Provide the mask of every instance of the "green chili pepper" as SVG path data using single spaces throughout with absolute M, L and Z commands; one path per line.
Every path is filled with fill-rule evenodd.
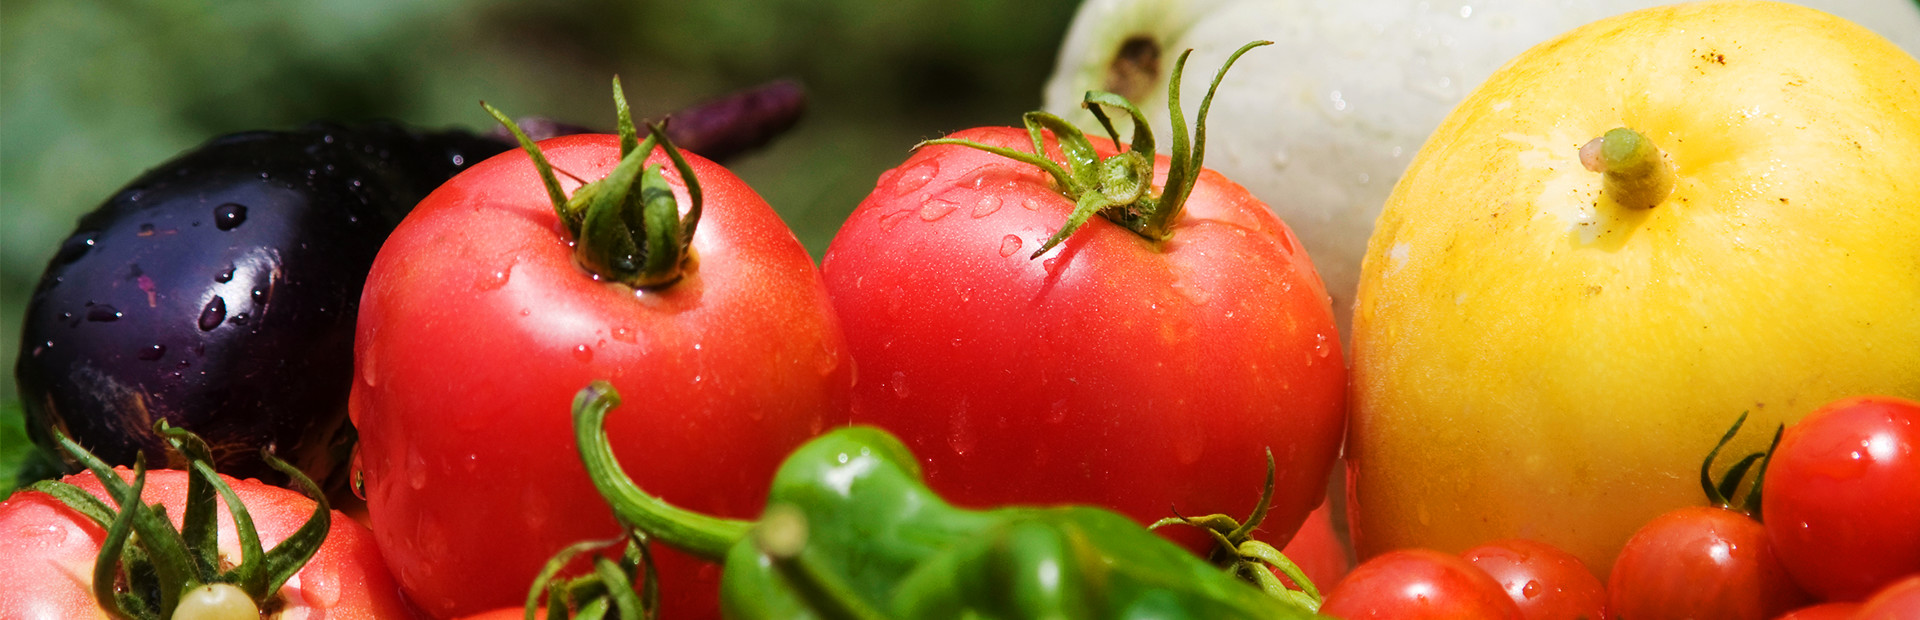
M 774 476 L 764 517 L 754 522 L 717 518 L 674 507 L 640 489 L 618 468 L 603 431 L 604 417 L 620 400 L 609 384 L 597 381 L 575 397 L 574 420 L 580 453 L 600 492 L 609 500 L 620 520 L 653 539 L 723 565 L 722 605 L 727 617 L 739 619 L 876 618 L 1313 618 L 1313 613 L 1252 586 L 1114 512 L 1090 507 L 963 509 L 952 506 L 928 488 L 912 454 L 898 439 L 874 427 L 839 428 L 807 443 L 790 456 Z

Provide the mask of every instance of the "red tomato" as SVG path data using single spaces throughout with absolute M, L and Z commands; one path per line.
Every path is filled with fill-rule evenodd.
M 1260 537 L 1280 547 L 1322 498 L 1344 425 L 1346 372 L 1327 294 L 1308 258 L 1286 225 L 1241 187 L 1210 170 L 1202 171 L 1169 240 L 1156 243 L 1098 216 L 1036 260 L 1028 256 L 1065 223 L 1074 206 L 1037 166 L 962 146 L 933 144 L 886 174 L 840 230 L 823 259 L 823 272 L 862 376 L 854 392 L 854 420 L 895 432 L 923 461 L 931 487 L 962 505 L 1081 502 L 1113 508 L 1143 522 L 1180 514 L 1247 514 L 1263 481 L 1267 448 L 1277 463 L 1276 493 Z M 966 130 L 951 136 L 1019 150 L 1034 149 L 1024 130 L 999 127 Z M 1207 544 L 1189 528 L 1164 528 L 1197 547 Z M 1153 166 L 1157 186 L 1164 184 L 1170 160 L 1161 155 Z M 1047 137 L 1049 157 L 1061 160 L 1056 139 Z M 1098 139 L 1095 146 L 1107 155 L 1111 141 Z
M 757 517 L 776 466 L 791 449 L 826 427 L 844 424 L 853 371 L 843 338 L 811 259 L 779 218 L 748 186 L 719 166 L 688 154 L 705 196 L 704 214 L 692 242 L 696 266 L 670 288 L 644 292 L 592 276 L 575 262 L 566 233 L 527 154 L 516 150 L 481 163 L 436 190 L 410 214 L 383 246 L 368 279 L 359 315 L 351 415 L 361 434 L 360 455 L 371 519 L 387 560 L 409 596 L 431 614 L 446 617 L 520 605 L 534 576 L 553 553 L 578 540 L 613 538 L 620 530 L 586 475 L 575 450 L 569 409 L 575 393 L 594 379 L 607 379 L 632 403 L 607 421 L 613 447 L 633 477 L 649 491 L 689 510 L 735 518 Z M 665 618 L 715 617 L 718 568 L 664 548 L 657 553 Z M 540 145 L 555 168 L 584 179 L 603 178 L 620 158 L 615 136 L 582 135 L 553 139 Z M 690 197 L 669 164 L 666 175 L 684 211 Z
M 1862 604 L 1853 602 L 1833 602 L 1814 605 L 1794 610 L 1778 617 L 1773 620 L 1850 620 L 1854 618 Z
M 11 620 L 66 620 L 107 617 L 96 603 L 91 589 L 93 565 L 107 532 L 96 523 L 52 497 L 23 488 L 0 504 L 0 568 L 0 618 Z M 334 510 L 327 539 L 306 566 L 283 586 L 279 594 L 286 605 L 277 617 L 299 618 L 370 619 L 414 618 L 416 614 L 400 595 L 369 530 Z M 222 477 L 248 509 L 264 549 L 271 549 L 294 532 L 314 514 L 315 502 L 300 493 L 256 481 Z M 175 470 L 147 471 L 142 501 L 177 508 L 167 511 L 176 528 L 180 526 L 189 474 Z M 241 547 L 224 499 L 219 503 L 219 544 L 223 557 L 241 558 Z M 113 505 L 113 501 L 92 473 L 83 473 L 63 479 Z M 131 483 L 133 472 L 122 467 L 115 472 Z
M 1521 611 L 1498 582 L 1463 558 L 1429 549 L 1409 549 L 1386 553 L 1362 563 L 1329 591 L 1320 610 L 1321 614 L 1349 620 L 1374 619 L 1412 620 L 1465 619 L 1486 620 L 1523 618 Z
M 1910 620 L 1920 617 L 1920 573 L 1897 581 L 1881 589 L 1861 605 L 1855 616 L 1855 620 Z
M 1614 564 L 1608 585 L 1610 613 L 1625 620 L 1688 619 L 1769 619 L 1810 602 L 1809 597 L 1790 579 L 1771 549 L 1764 526 L 1742 513 L 1715 507 L 1696 506 L 1671 511 L 1646 524 L 1628 540 Z
M 1920 403 L 1889 397 L 1869 397 L 1842 400 L 1820 408 L 1785 430 L 1768 468 L 1763 488 L 1762 511 L 1776 555 L 1798 584 L 1823 600 L 1860 600 L 1892 581 L 1920 570 Z
M 1461 556 L 1496 580 L 1529 620 L 1564 619 L 1609 620 L 1606 610 L 1607 594 L 1604 585 L 1576 556 L 1548 544 L 1524 539 L 1507 539 L 1484 544 L 1463 552 Z
M 1318 589 L 1328 588 L 1342 579 L 1353 568 L 1346 546 L 1333 527 L 1330 510 L 1327 502 L 1310 512 L 1306 520 L 1281 552 L 1297 564 Z M 1285 575 L 1276 571 L 1276 575 L 1289 587 L 1297 587 Z

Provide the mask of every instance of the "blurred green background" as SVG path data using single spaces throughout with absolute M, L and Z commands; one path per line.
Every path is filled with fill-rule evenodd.
M 0 6 L 0 365 L 0 497 L 34 453 L 22 433 L 12 368 L 19 351 L 24 306 L 47 261 L 81 216 L 143 170 L 219 134 L 252 129 L 290 128 L 311 120 L 395 119 L 421 126 L 487 128 L 490 122 L 476 103 L 483 98 L 516 116 L 537 115 L 610 128 L 609 77 L 620 74 L 637 115 L 651 116 L 778 78 L 796 78 L 807 86 L 810 106 L 801 124 L 770 147 L 729 164 L 779 211 L 816 259 L 881 172 L 903 160 L 914 142 L 972 125 L 1018 123 L 1019 113 L 1038 107 L 1041 89 L 1077 0 L 330 0 L 315 3 L 274 0 L 9 0 Z

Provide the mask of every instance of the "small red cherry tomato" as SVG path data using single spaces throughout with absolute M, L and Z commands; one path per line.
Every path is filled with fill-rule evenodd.
M 1565 619 L 1606 620 L 1607 593 L 1604 585 L 1576 556 L 1545 543 L 1523 539 L 1507 539 L 1487 543 L 1461 553 L 1462 557 L 1498 581 L 1528 620 Z
M 1860 606 L 1853 620 L 1912 620 L 1920 617 L 1920 574 L 1915 574 L 1881 589 Z
M 1461 557 L 1426 549 L 1409 549 L 1382 554 L 1358 566 L 1327 594 L 1319 613 L 1349 620 L 1374 619 L 1413 620 L 1436 619 L 1522 619 L 1521 611 L 1497 581 Z
M 1861 607 L 1861 603 L 1849 602 L 1833 602 L 1814 605 L 1794 610 L 1778 617 L 1773 620 L 1852 620 Z
M 1788 576 L 1771 550 L 1764 526 L 1742 513 L 1715 507 L 1697 506 L 1678 509 L 1655 518 L 1631 537 L 1616 560 L 1608 584 L 1610 614 L 1623 620 L 1737 619 L 1766 620 L 1806 604 L 1810 599 Z
M 1842 400 L 1822 407 L 1786 430 L 1767 470 L 1763 488 L 1762 513 L 1777 556 L 1797 583 L 1823 600 L 1860 600 L 1902 576 L 1920 572 L 1920 403 L 1889 397 L 1868 397 Z

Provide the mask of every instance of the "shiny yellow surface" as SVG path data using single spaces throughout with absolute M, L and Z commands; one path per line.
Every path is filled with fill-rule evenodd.
M 1355 539 L 1363 556 L 1412 545 L 1456 551 L 1490 539 L 1520 535 L 1562 546 L 1604 577 L 1625 538 L 1661 511 L 1704 502 L 1697 480 L 1700 460 L 1741 412 L 1753 415 L 1726 462 L 1763 447 L 1774 427 L 1838 397 L 1868 393 L 1920 397 L 1920 61 L 1858 25 L 1785 4 L 1720 2 L 1651 9 L 1595 23 L 1538 46 L 1507 65 L 1458 107 L 1425 145 L 1387 203 L 1364 259 L 1355 320 L 1351 435 Z M 1627 210 L 1601 195 L 1601 177 L 1578 163 L 1579 146 L 1620 125 L 1640 130 L 1667 154 L 1678 180 L 1672 195 L 1651 210 Z

